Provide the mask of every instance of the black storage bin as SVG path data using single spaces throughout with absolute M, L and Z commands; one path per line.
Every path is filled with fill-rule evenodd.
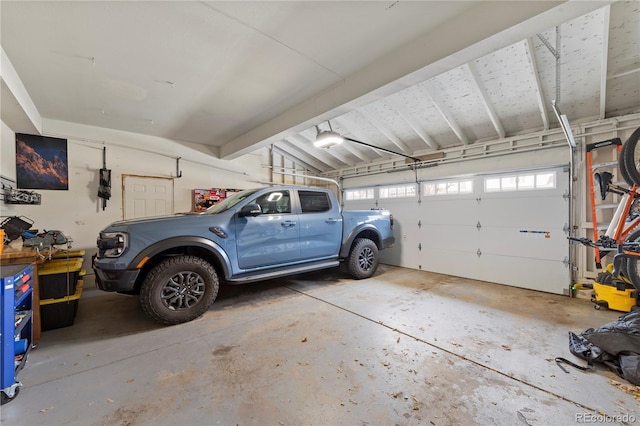
M 83 281 L 79 280 L 77 289 L 74 295 L 55 299 L 46 299 L 40 301 L 41 330 L 46 331 L 70 326 L 74 323 L 78 308 L 79 300 L 82 293 L 82 287 Z
M 59 298 L 74 295 L 76 291 L 77 284 L 82 268 L 83 258 L 70 258 L 68 259 L 59 259 L 47 261 L 38 267 L 39 285 L 39 291 L 40 299 L 46 299 Z

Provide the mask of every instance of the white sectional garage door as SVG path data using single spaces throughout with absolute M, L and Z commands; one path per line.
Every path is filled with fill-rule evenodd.
M 571 283 L 571 274 L 567 263 L 569 248 L 566 231 L 569 217 L 568 186 L 568 170 L 562 167 L 555 168 L 481 175 L 460 179 L 446 179 L 436 182 L 421 182 L 421 202 L 415 197 L 380 198 L 380 187 L 376 191 L 376 200 L 345 201 L 345 208 L 367 208 L 377 206 L 389 208 L 396 219 L 396 247 L 382 252 L 382 259 L 386 263 L 553 293 L 562 294 L 567 292 Z

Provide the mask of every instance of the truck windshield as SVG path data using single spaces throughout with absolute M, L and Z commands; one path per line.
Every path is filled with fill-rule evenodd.
M 217 214 L 226 211 L 245 199 L 255 193 L 259 189 L 249 189 L 236 193 L 225 199 L 208 208 L 205 213 L 208 214 Z

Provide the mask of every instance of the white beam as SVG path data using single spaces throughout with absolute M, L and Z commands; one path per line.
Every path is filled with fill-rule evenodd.
M 510 45 L 549 28 L 588 13 L 612 2 L 608 1 L 527 1 L 517 2 L 517 8 L 513 2 L 481 2 L 400 48 L 393 50 L 390 54 L 375 61 L 365 68 L 345 77 L 342 81 L 299 104 L 282 114 L 257 126 L 245 134 L 226 143 L 219 151 L 222 159 L 233 159 L 302 131 L 316 124 L 367 104 L 372 101 L 388 95 L 462 65 L 484 55 Z
M 606 113 L 606 103 L 607 85 L 608 63 L 609 40 L 610 14 L 610 7 L 609 5 L 603 8 L 603 30 L 601 58 L 600 94 L 599 107 L 599 118 L 604 120 Z
M 523 41 L 526 56 L 531 69 L 532 78 L 535 82 L 534 89 L 538 105 L 539 111 L 540 112 L 544 130 L 549 130 L 549 115 L 541 88 L 541 84 L 539 76 L 537 64 L 533 50 L 531 40 L 528 38 Z
M 428 146 L 432 149 L 436 150 L 439 148 L 439 144 L 429 135 L 422 125 L 409 111 L 403 104 L 393 97 L 388 97 L 383 101 L 386 103 L 400 115 L 401 117 Z
M 40 114 L 11 62 L 5 52 L 1 47 L 0 58 L 1 99 L 0 112 L 0 116 L 7 126 L 17 133 L 33 133 L 42 134 L 42 118 Z
M 477 92 L 490 119 L 500 138 L 505 138 L 506 133 L 498 116 L 489 100 L 489 98 L 485 88 L 480 79 L 474 61 L 467 63 L 466 66 L 467 70 L 472 77 Z
M 337 123 L 356 139 L 361 141 L 366 142 L 358 125 L 351 120 L 345 115 L 334 118 L 332 121 Z M 374 156 L 378 158 L 382 158 L 387 157 L 381 153 L 381 152 L 372 148 L 367 147 L 363 145 L 350 145 L 354 151 L 359 153 L 358 158 L 364 158 L 369 159 L 368 153 L 373 153 Z
M 296 150 L 295 148 L 285 143 L 281 142 L 279 143 L 281 144 L 272 146 L 272 151 L 284 158 L 287 158 L 295 164 L 301 165 L 308 170 L 316 172 L 325 172 L 331 168 L 315 166 L 320 163 L 320 162 L 305 154 L 301 151 Z M 275 165 L 273 169 L 276 169 Z
M 331 168 L 331 165 L 322 161 L 322 160 L 310 154 L 289 141 L 285 139 L 280 142 L 274 146 L 286 152 L 292 152 L 296 157 L 300 159 L 313 168 L 317 170 L 326 170 Z
M 411 151 L 409 147 L 396 136 L 391 129 L 388 128 L 376 114 L 368 110 L 365 106 L 357 111 L 364 116 L 371 124 L 374 127 L 384 135 L 388 139 L 399 149 L 410 155 Z
M 425 92 L 425 94 L 432 102 L 443 118 L 458 138 L 464 145 L 468 145 L 470 142 L 463 130 L 455 120 L 452 114 L 448 110 L 445 105 L 440 102 L 433 94 L 433 90 L 429 81 L 426 81 L 425 84 L 421 85 L 421 89 Z

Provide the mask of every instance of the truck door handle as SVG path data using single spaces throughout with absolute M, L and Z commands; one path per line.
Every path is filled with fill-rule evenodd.
M 284 227 L 292 227 L 296 225 L 296 222 L 292 221 L 285 221 L 280 224 Z
M 329 218 L 324 221 L 327 223 L 334 223 L 338 222 L 338 219 L 336 218 Z

